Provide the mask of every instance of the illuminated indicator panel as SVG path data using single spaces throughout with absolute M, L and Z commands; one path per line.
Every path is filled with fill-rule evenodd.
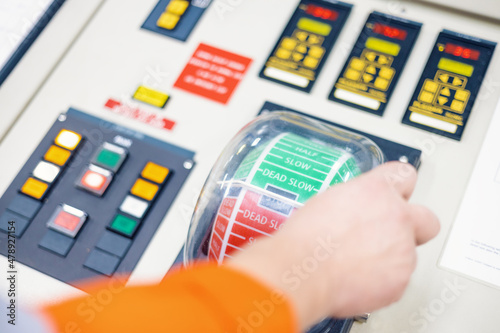
M 14 222 L 16 229 L 16 245 L 23 250 L 16 253 L 17 260 L 48 275 L 81 288 L 76 282 L 85 278 L 113 276 L 117 274 L 126 277 L 131 273 L 188 175 L 193 164 L 193 153 L 184 149 L 71 109 L 64 116 L 59 118 L 40 143 L 0 200 L 0 243 L 6 242 L 9 222 Z M 5 255 L 7 250 L 6 246 L 0 252 Z M 100 134 L 86 137 L 90 133 Z
M 301 1 L 260 73 L 260 77 L 276 82 L 307 92 L 311 90 L 316 79 L 351 11 L 352 5 L 339 2 L 331 3 L 324 1 Z
M 365 25 L 341 73 L 330 94 L 328 99 L 379 115 L 383 113 L 406 63 L 421 29 L 422 24 L 375 12 L 369 16 Z
M 403 119 L 403 123 L 433 132 L 456 140 L 460 140 L 493 53 L 496 43 L 483 40 L 444 30 L 438 37 L 428 61 Z

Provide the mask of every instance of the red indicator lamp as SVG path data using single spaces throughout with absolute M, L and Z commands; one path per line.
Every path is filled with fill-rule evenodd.
M 445 47 L 445 53 L 451 54 L 455 56 L 465 58 L 463 59 L 477 60 L 479 59 L 480 53 L 479 51 L 468 48 L 464 48 L 464 47 L 449 43 L 447 43 Z
M 328 9 L 318 6 L 310 4 L 308 5 L 307 6 L 306 13 L 313 16 L 321 19 L 334 21 L 338 18 L 338 14 L 336 11 Z
M 373 30 L 375 33 L 380 34 L 393 39 L 405 40 L 407 36 L 407 32 L 404 30 L 392 27 L 378 23 L 375 23 Z

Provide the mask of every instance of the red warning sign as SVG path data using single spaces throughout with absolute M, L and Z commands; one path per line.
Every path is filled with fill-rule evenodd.
M 243 77 L 250 64 L 252 59 L 232 53 L 201 43 L 196 50 L 174 85 L 176 87 L 202 96 L 224 104 L 226 104 L 236 87 Z
M 130 106 L 123 104 L 120 102 L 112 99 L 108 99 L 104 106 L 113 112 L 124 116 L 147 124 L 154 127 L 168 130 L 172 130 L 176 123 L 173 121 L 168 119 L 135 107 Z

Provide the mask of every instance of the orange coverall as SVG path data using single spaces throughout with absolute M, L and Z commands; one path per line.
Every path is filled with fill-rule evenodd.
M 189 269 L 176 271 L 168 274 L 159 285 L 124 287 L 115 283 L 95 283 L 89 296 L 73 299 L 44 308 L 43 313 L 57 332 L 74 333 L 148 332 L 239 332 L 243 333 L 286 332 L 297 332 L 297 325 L 290 302 L 282 295 L 243 273 L 224 266 L 217 266 L 213 264 L 203 264 Z

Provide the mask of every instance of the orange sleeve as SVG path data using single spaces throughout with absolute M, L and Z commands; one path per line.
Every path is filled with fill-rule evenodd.
M 297 332 L 297 324 L 290 304 L 286 298 L 243 273 L 224 266 L 217 266 L 213 264 L 203 264 L 191 269 L 181 270 L 167 275 L 159 285 L 128 287 L 121 287 L 116 284 L 98 282 L 93 288 L 90 295 L 43 308 L 44 315 L 51 321 L 57 332 L 77 333 L 118 332 L 230 332 L 253 333 L 280 332 Z

